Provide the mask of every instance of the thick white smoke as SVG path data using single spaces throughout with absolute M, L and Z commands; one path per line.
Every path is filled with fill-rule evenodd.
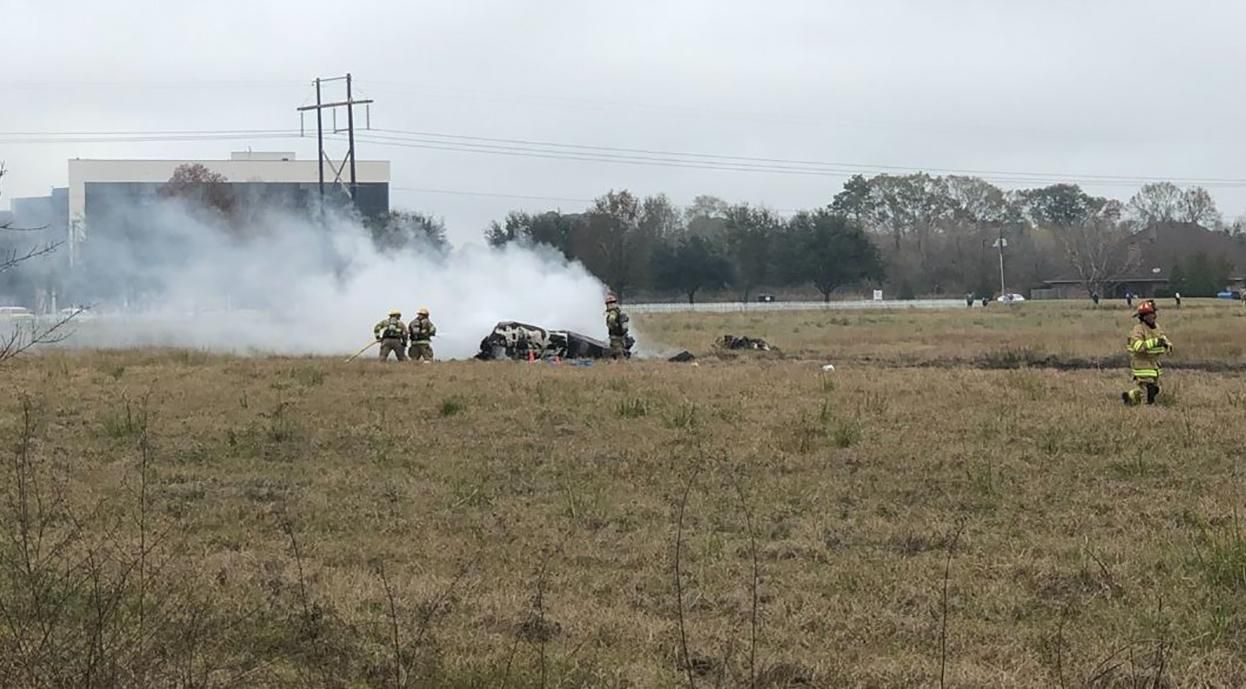
M 179 203 L 162 202 L 139 209 L 130 219 L 130 228 L 141 222 L 145 239 L 137 248 L 132 239 L 117 242 L 107 230 L 126 225 L 124 218 L 104 229 L 89 232 L 84 251 L 95 267 L 78 275 L 75 292 L 101 303 L 78 328 L 72 344 L 86 347 L 179 346 L 232 352 L 342 354 L 354 353 L 372 340 L 372 328 L 392 308 L 400 309 L 406 322 L 424 305 L 439 331 L 433 342 L 438 358 L 467 358 L 477 353 L 480 341 L 498 321 L 513 320 L 605 338 L 602 301 L 606 288 L 580 265 L 544 248 L 466 246 L 446 254 L 422 245 L 390 253 L 378 252 L 364 227 L 350 219 L 335 216 L 320 224 L 296 214 L 270 211 L 258 215 L 242 229 L 189 212 Z

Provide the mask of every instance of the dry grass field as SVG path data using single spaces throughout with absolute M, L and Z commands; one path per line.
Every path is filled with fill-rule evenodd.
M 237 358 L 182 351 L 49 352 L 0 367 L 4 468 L 0 554 L 0 685 L 8 687 L 1180 687 L 1246 687 L 1246 374 L 1205 364 L 1241 364 L 1246 327 L 1239 305 L 1205 303 L 1160 312 L 1177 348 L 1160 406 L 1126 409 L 1116 397 L 1127 381 L 1118 368 L 1024 366 L 1037 358 L 1101 361 L 1118 355 L 1129 320 L 1125 310 L 1042 304 L 968 312 L 806 313 L 636 317 L 645 340 L 700 352 L 722 332 L 766 336 L 784 354 L 703 359 L 695 366 L 649 361 L 589 366 L 464 362 L 422 366 L 333 359 Z

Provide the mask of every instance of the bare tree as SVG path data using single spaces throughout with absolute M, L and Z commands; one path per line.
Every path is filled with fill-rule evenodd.
M 1206 189 L 1197 186 L 1188 188 L 1183 190 L 1169 182 L 1160 182 L 1145 185 L 1130 199 L 1126 207 L 1128 219 L 1140 228 L 1155 223 L 1182 222 L 1197 224 L 1207 227 L 1213 227 L 1221 223 L 1221 216 L 1211 195 Z
M 1182 190 L 1170 182 L 1161 182 L 1143 185 L 1129 200 L 1126 206 L 1126 217 L 1140 228 L 1155 223 L 1177 222 L 1182 210 L 1183 194 Z
M 1054 226 L 1052 230 L 1069 266 L 1087 291 L 1087 294 L 1104 293 L 1105 288 L 1116 283 L 1140 265 L 1140 250 L 1135 240 L 1135 233 L 1128 224 L 1101 218 L 1091 218 L 1081 222 Z
M 1197 186 L 1186 189 L 1181 196 L 1179 219 L 1184 222 L 1196 224 L 1210 229 L 1222 224 L 1222 217 L 1211 195 L 1206 189 Z
M 21 263 L 55 251 L 62 242 L 56 242 L 22 248 L 17 248 L 6 246 L 0 247 L 0 274 L 15 268 Z M 45 227 L 27 228 L 14 227 L 12 219 L 8 218 L 0 222 L 0 231 L 7 233 L 32 233 L 42 231 Z M 0 180 L 1 182 L 7 171 L 3 161 L 0 161 Z
M 49 324 L 40 325 L 37 321 L 14 320 L 10 323 L 0 322 L 0 363 L 39 345 L 60 342 L 69 334 L 65 326 L 83 310 L 78 309 L 56 319 Z M 0 247 L 0 274 L 16 268 L 26 262 L 55 252 L 64 241 L 55 241 L 23 248 Z M 0 234 L 37 232 L 46 228 L 14 228 L 11 219 L 0 224 Z M 4 164 L 0 161 L 0 179 L 6 172 Z

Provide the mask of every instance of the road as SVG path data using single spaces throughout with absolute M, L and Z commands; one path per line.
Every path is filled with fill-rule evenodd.
M 689 304 L 685 303 L 648 303 L 626 304 L 625 309 L 630 312 L 641 313 L 669 313 L 692 312 L 718 313 L 816 310 L 867 310 L 890 309 L 902 310 L 907 309 L 935 309 L 966 308 L 964 300 L 950 299 L 924 299 L 926 300 L 884 301 L 861 300 L 824 302 L 820 301 L 777 302 L 722 302 Z

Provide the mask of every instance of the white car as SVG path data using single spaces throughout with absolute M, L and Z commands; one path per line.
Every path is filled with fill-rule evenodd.
M 1005 294 L 997 298 L 997 301 L 1003 303 L 1018 303 L 1026 301 L 1025 297 L 1019 294 L 1013 293 Z

